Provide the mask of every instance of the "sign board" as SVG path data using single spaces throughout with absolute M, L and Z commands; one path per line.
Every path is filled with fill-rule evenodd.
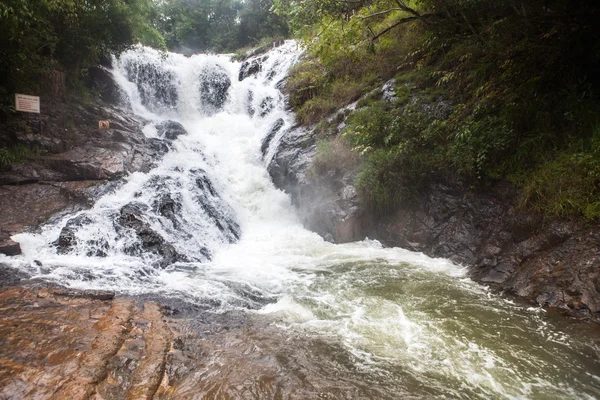
M 101 120 L 98 122 L 98 126 L 100 130 L 104 130 L 109 129 L 110 125 L 108 120 Z
M 21 94 L 15 94 L 15 109 L 18 111 L 34 113 L 40 113 L 40 98 L 37 96 L 33 96 Z

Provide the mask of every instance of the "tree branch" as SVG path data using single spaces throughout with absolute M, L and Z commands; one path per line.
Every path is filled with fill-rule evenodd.
M 374 41 L 391 30 L 400 25 L 408 22 L 421 19 L 421 17 L 412 16 L 412 17 L 403 18 L 377 34 L 370 40 Z
M 383 11 L 374 13 L 369 15 L 363 16 L 357 16 L 357 18 L 362 19 L 366 19 L 381 15 L 382 15 L 395 11 L 404 11 L 403 9 L 399 8 L 393 8 Z

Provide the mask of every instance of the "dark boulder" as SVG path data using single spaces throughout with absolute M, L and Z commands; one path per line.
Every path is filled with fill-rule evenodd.
M 120 215 L 117 220 L 118 226 L 132 230 L 135 234 L 138 240 L 138 244 L 125 250 L 126 254 L 137 256 L 147 253 L 152 253 L 161 257 L 157 264 L 159 267 L 163 268 L 181 259 L 173 246 L 165 241 L 163 237 L 153 230 L 148 223 L 144 221 L 143 214 L 148 209 L 145 205 L 138 203 L 131 203 L 121 208 Z
M 201 111 L 208 115 L 214 114 L 223 107 L 228 97 L 228 91 L 231 84 L 230 78 L 226 71 L 221 67 L 217 65 L 212 66 L 205 66 L 200 72 L 199 78 L 200 80 L 200 89 Z
M 178 82 L 175 74 L 171 71 L 165 69 L 161 69 L 159 65 L 153 63 L 131 62 L 125 66 L 128 79 L 136 84 L 143 104 L 154 111 L 160 111 L 164 109 L 173 109 L 177 106 L 178 98 Z
M 10 239 L 10 237 L 2 235 L 0 238 L 0 253 L 9 256 L 13 256 L 21 254 L 21 249 L 19 243 L 16 242 Z
M 240 81 L 257 74 L 262 70 L 262 66 L 264 62 L 269 56 L 261 56 L 263 57 L 256 58 L 243 62 L 240 68 L 238 79 Z
M 195 198 L 198 203 L 202 208 L 206 215 L 222 233 L 227 241 L 233 243 L 240 239 L 241 230 L 234 218 L 233 210 L 221 199 L 207 175 L 201 169 L 194 172 L 196 175 L 196 184 L 199 190 Z
M 259 106 L 259 114 L 258 112 L 259 117 L 263 118 L 267 115 L 273 110 L 274 106 L 274 99 L 269 96 L 264 98 L 261 102 Z
M 91 223 L 92 221 L 86 214 L 81 214 L 76 217 L 70 219 L 65 226 L 61 231 L 58 238 L 54 243 L 57 248 L 58 254 L 63 254 L 71 252 L 78 244 L 76 236 L 76 231 L 83 226 Z
M 188 134 L 186 130 L 181 123 L 174 121 L 170 120 L 166 120 L 159 123 L 155 125 L 155 129 L 156 129 L 159 136 L 171 140 L 176 140 L 179 136 Z

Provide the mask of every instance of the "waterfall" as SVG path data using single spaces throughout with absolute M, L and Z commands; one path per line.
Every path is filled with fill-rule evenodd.
M 16 235 L 24 254 L 0 260 L 41 279 L 76 288 L 112 289 L 122 295 L 146 295 L 179 300 L 219 315 L 240 311 L 249 318 L 265 318 L 270 326 L 296 338 L 297 347 L 289 348 L 287 341 L 272 341 L 268 346 L 292 360 L 303 360 L 308 376 L 332 378 L 342 371 L 353 377 L 342 384 L 375 389 L 381 398 L 593 398 L 591 394 L 600 390 L 597 363 L 580 355 L 596 351 L 586 338 L 567 335 L 561 327 L 545 320 L 541 310 L 512 302 L 466 278 L 466 267 L 399 248 L 385 248 L 373 240 L 337 245 L 329 243 L 301 226 L 288 195 L 274 187 L 266 168 L 281 137 L 294 125 L 294 115 L 286 109 L 280 84 L 301 53 L 293 40 L 243 65 L 224 55 L 196 55 L 187 57 L 138 46 L 114 58 L 112 73 L 123 93 L 124 101 L 144 122 L 144 134 L 162 149 L 151 171 L 133 173 L 97 200 L 91 209 L 59 218 L 41 227 L 37 232 Z M 559 373 L 551 368 L 561 364 Z

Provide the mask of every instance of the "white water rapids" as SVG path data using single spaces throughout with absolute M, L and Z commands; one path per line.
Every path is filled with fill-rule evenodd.
M 149 121 L 143 132 L 149 137 L 161 136 L 156 127 L 165 119 L 180 122 L 188 133 L 173 139 L 170 150 L 151 172 L 130 174 L 123 185 L 100 198 L 91 210 L 81 212 L 87 222 L 76 230 L 77 246 L 70 252 L 60 253 L 54 243 L 73 215 L 43 227 L 41 232 L 15 235 L 24 252 L 20 257 L 0 259 L 37 277 L 77 288 L 112 289 L 128 295 L 155 294 L 201 305 L 209 312 L 224 313 L 234 310 L 269 319 L 279 329 L 333 342 L 345 349 L 354 367 L 361 371 L 360 384 L 381 386 L 381 398 L 594 399 L 600 394 L 599 344 L 548 318 L 541 310 L 528 308 L 498 296 L 467 278 L 465 267 L 399 248 L 384 248 L 374 240 L 335 246 L 303 228 L 287 195 L 273 186 L 265 166 L 280 136 L 294 123 L 294 116 L 284 108 L 284 98 L 276 86 L 301 54 L 293 40 L 269 53 L 258 74 L 238 82 L 239 63 L 230 61 L 228 56 L 162 54 L 147 48 L 135 48 L 117 57 L 113 73 L 136 114 Z M 157 254 L 131 251 L 137 239 L 115 224 L 121 209 L 128 204 L 141 204 L 144 221 L 180 254 L 178 261 L 160 269 L 155 265 Z M 270 128 L 281 117 L 285 122 L 264 161 L 260 147 Z M 175 218 L 156 212 L 157 202 L 166 197 L 173 201 Z M 227 92 L 223 105 L 206 102 L 217 97 L 220 88 Z M 232 86 L 210 86 L 211 82 L 229 78 Z

